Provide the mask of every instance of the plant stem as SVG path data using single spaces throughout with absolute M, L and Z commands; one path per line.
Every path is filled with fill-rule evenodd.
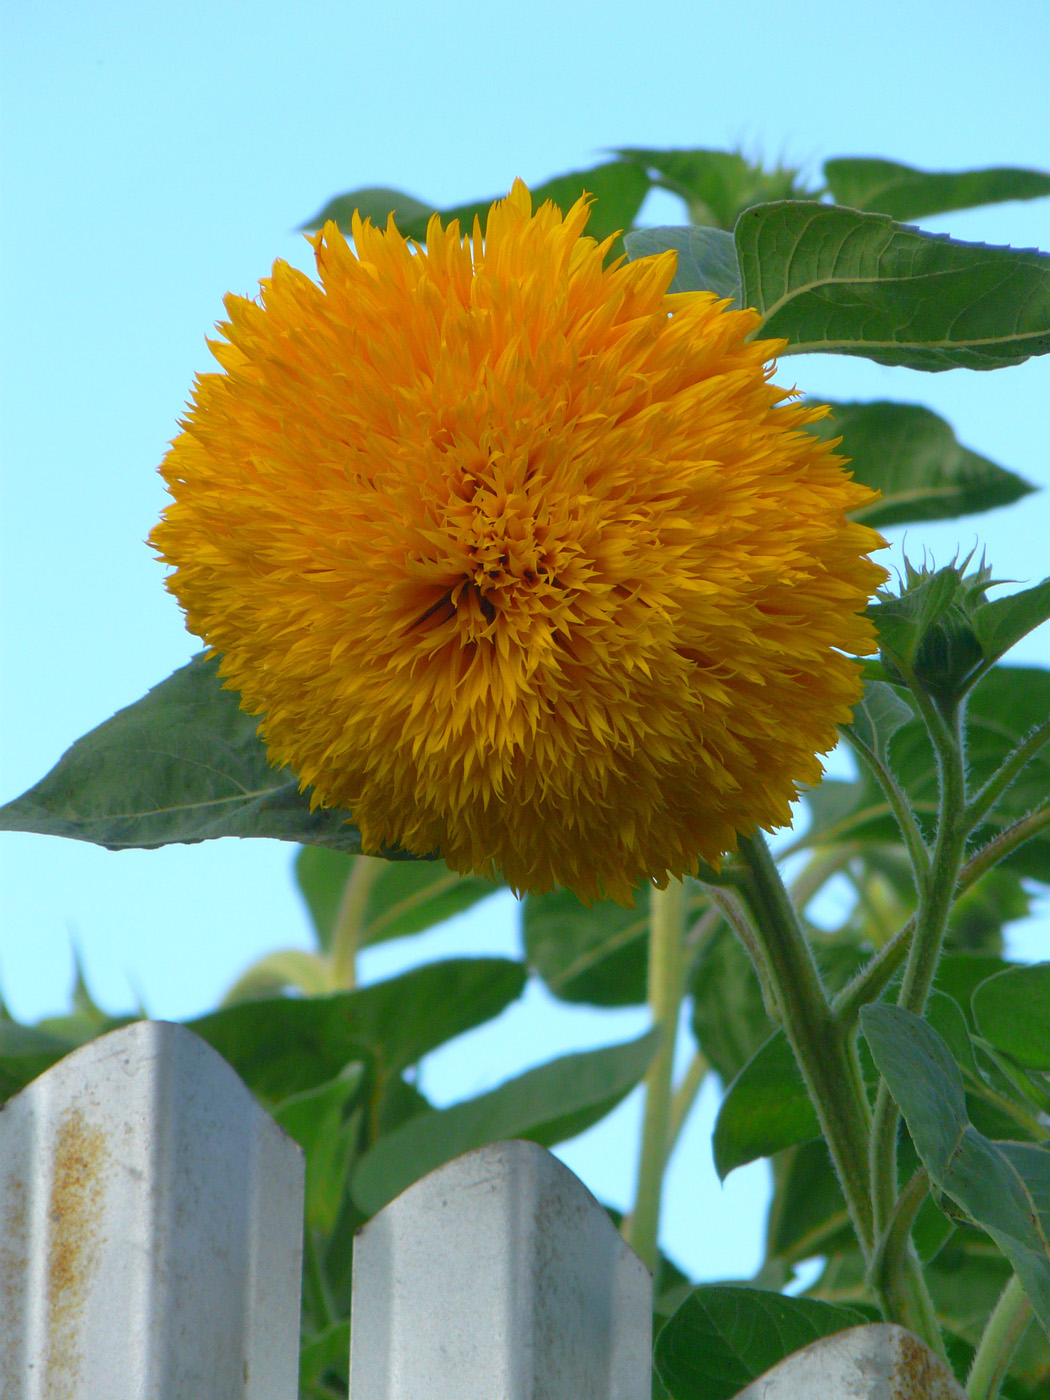
M 369 894 L 374 883 L 383 869 L 383 863 L 379 858 L 357 855 L 345 883 L 333 930 L 330 955 L 335 988 L 352 991 L 356 985 L 356 958 L 364 928 L 365 916 Z
M 870 1117 L 852 1033 L 844 1035 L 833 1014 L 809 946 L 775 864 L 762 836 L 740 837 L 739 850 L 748 874 L 743 890 L 753 916 L 755 940 L 759 946 L 765 978 L 772 988 L 781 1020 L 815 1107 L 864 1256 L 869 1258 L 875 1242 L 868 1183 L 867 1139 Z
M 920 1336 L 948 1363 L 948 1358 L 934 1308 L 911 1241 L 911 1229 L 917 1214 L 928 1194 L 929 1182 L 926 1170 L 920 1166 L 899 1196 L 885 1229 L 879 1239 L 869 1269 L 869 1280 L 887 1316 L 908 1319 L 908 1325 Z
M 709 1070 L 709 1064 L 702 1051 L 697 1050 L 678 1086 L 672 1092 L 668 1131 L 667 1158 L 671 1156 L 681 1131 Z
M 1050 740 L 1050 719 L 1035 729 L 1020 743 L 969 802 L 967 810 L 968 826 L 971 832 L 992 809 L 1027 764 Z
M 654 1023 L 662 1030 L 661 1042 L 647 1072 L 645 1083 L 645 1105 L 637 1183 L 633 1210 L 624 1224 L 624 1237 L 655 1276 L 658 1268 L 658 1236 L 663 1177 L 669 1154 L 672 1095 L 671 1086 L 679 1013 L 683 992 L 683 940 L 685 916 L 684 888 L 681 881 L 672 879 L 665 890 L 653 888 L 650 893 L 648 968 L 648 999 Z
M 304 1275 L 311 1310 L 314 1314 L 317 1331 L 322 1331 L 333 1324 L 338 1316 L 322 1261 L 319 1242 L 315 1231 L 308 1224 L 304 1231 Z
M 968 827 L 965 820 L 966 786 L 959 702 L 939 707 L 917 684 L 911 689 L 924 720 L 937 758 L 939 782 L 937 831 L 931 863 L 924 876 L 917 871 L 918 904 L 898 1004 L 919 1017 L 923 1014 L 941 954 L 948 918 L 956 895 Z M 874 1282 L 881 1306 L 888 1320 L 904 1322 L 939 1350 L 943 1348 L 923 1274 L 911 1248 L 899 1248 L 883 1259 Z M 898 1207 L 897 1142 L 900 1114 L 883 1080 L 878 1087 L 872 1120 L 869 1163 L 872 1212 L 876 1231 L 880 1239 L 889 1230 Z
M 1012 852 L 1050 825 L 1050 806 L 1036 810 L 1001 831 L 969 859 L 960 875 L 960 891 L 968 887 Z
M 851 1028 L 857 1024 L 861 1007 L 877 999 L 896 974 L 907 958 L 914 932 L 915 920 L 913 916 L 888 943 L 884 945 L 838 994 L 832 1004 L 836 1016 L 844 1028 Z
M 1032 1309 L 1016 1275 L 1010 1279 L 989 1319 L 974 1357 L 965 1392 L 970 1400 L 996 1400 L 1013 1355 L 1030 1320 Z

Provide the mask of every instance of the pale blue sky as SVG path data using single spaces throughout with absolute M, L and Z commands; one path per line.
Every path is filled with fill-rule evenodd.
M 936 169 L 1005 163 L 1050 168 L 1049 9 L 1044 0 L 1009 0 L 995 8 L 965 0 L 891 1 L 874 6 L 756 0 L 746 5 L 531 0 L 527 5 L 224 2 L 8 4 L 3 9 L 3 546 L 4 708 L 0 736 L 0 797 L 14 796 L 42 775 L 73 740 L 160 680 L 197 650 L 143 540 L 165 501 L 157 470 L 228 289 L 250 294 L 278 255 L 306 265 L 308 249 L 293 229 L 334 193 L 366 184 L 392 184 L 439 204 L 505 191 L 517 174 L 530 181 L 590 164 L 612 145 L 740 145 L 816 169 L 826 155 L 880 154 Z M 42 837 L 0 836 L 0 985 L 15 1012 L 29 1018 L 64 1005 L 75 937 L 100 1000 L 117 1009 L 139 994 L 153 1014 L 178 1018 L 208 1008 L 247 960 L 308 935 L 290 877 L 291 850 L 275 843 L 233 842 L 120 855 Z M 832 397 L 890 397 L 929 403 L 951 419 L 964 443 L 1050 486 L 1045 409 L 1050 399 L 1050 360 L 995 374 L 922 375 L 849 361 L 787 361 L 779 378 Z M 763 1170 L 735 1174 L 722 1192 L 709 1171 L 707 1129 L 698 1119 L 673 1166 L 665 1239 L 700 1277 L 751 1271 L 757 1258 Z M 546 1054 L 632 1035 L 645 1013 L 602 1016 L 551 1009 L 537 992 L 494 1027 L 443 1052 L 425 1081 L 441 1101 L 481 1089 Z M 988 518 L 979 528 L 997 572 L 1031 582 L 1049 572 L 1050 498 L 1038 496 Z M 635 1103 L 564 1153 L 600 1195 L 624 1204 L 633 1171 Z M 961 237 L 1050 248 L 1050 200 L 959 214 L 935 224 Z M 513 903 L 501 896 L 423 950 L 498 951 L 514 948 Z M 910 532 L 911 547 L 932 543 L 940 559 L 975 541 L 975 525 Z M 1017 658 L 1050 663 L 1050 627 L 1025 643 Z M 375 977 L 417 949 L 373 953 L 365 973 Z M 1022 931 L 1028 956 L 1048 945 L 1045 919 Z M 653 222 L 674 221 L 674 203 L 651 205 Z

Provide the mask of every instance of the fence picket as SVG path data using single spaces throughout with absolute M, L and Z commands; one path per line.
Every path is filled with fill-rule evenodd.
M 302 1152 L 269 1118 L 226 1062 L 193 1032 L 171 1023 L 138 1021 L 72 1052 L 7 1103 L 0 1114 L 0 1393 L 4 1400 L 294 1400 L 297 1395 L 303 1180 Z

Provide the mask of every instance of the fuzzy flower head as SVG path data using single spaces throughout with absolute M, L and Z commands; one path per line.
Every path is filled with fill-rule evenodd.
M 610 244 L 584 236 L 589 201 L 536 210 L 520 181 L 468 237 L 431 219 L 425 250 L 354 215 L 352 249 L 331 222 L 313 240 L 321 285 L 279 260 L 256 301 L 230 295 L 214 352 L 222 370 L 199 377 L 188 414 L 161 468 L 174 500 L 151 536 L 191 630 L 222 656 L 221 673 L 259 724 L 273 762 L 292 766 L 316 804 L 349 809 L 367 852 L 395 842 L 419 855 L 439 851 L 453 869 L 502 877 L 518 891 L 567 886 L 589 901 L 603 895 L 629 902 L 637 883 L 687 874 L 734 848 L 737 833 L 785 823 L 800 784 L 812 784 L 861 690 L 857 663 L 842 653 L 873 650 L 873 626 L 859 613 L 885 573 L 865 557 L 882 539 L 844 514 L 874 499 L 805 425 L 824 413 L 771 384 L 767 364 L 783 342 L 747 341 L 759 318 L 704 293 L 669 294 L 674 253 L 605 266 Z

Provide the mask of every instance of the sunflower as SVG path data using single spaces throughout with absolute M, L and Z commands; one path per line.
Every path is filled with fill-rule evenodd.
M 536 893 L 564 885 L 586 900 L 608 896 L 628 903 L 638 882 L 686 875 L 735 848 L 737 834 L 786 823 L 800 784 L 813 784 L 860 691 L 859 664 L 843 653 L 873 650 L 873 628 L 860 612 L 885 573 L 865 556 L 883 540 L 845 515 L 874 498 L 806 426 L 824 413 L 771 383 L 768 363 L 784 343 L 748 339 L 759 319 L 706 293 L 668 294 L 675 254 L 610 263 L 610 244 L 584 236 L 590 202 L 537 209 L 520 180 L 468 237 L 432 218 L 424 249 L 354 216 L 352 248 L 331 222 L 313 239 L 320 284 L 279 260 L 256 301 L 230 295 L 213 352 L 222 370 L 198 377 L 187 416 L 161 468 L 173 499 L 151 536 L 190 628 L 221 656 L 221 674 L 259 724 L 272 762 L 291 766 L 316 804 L 349 810 L 368 852 L 392 843 Z

